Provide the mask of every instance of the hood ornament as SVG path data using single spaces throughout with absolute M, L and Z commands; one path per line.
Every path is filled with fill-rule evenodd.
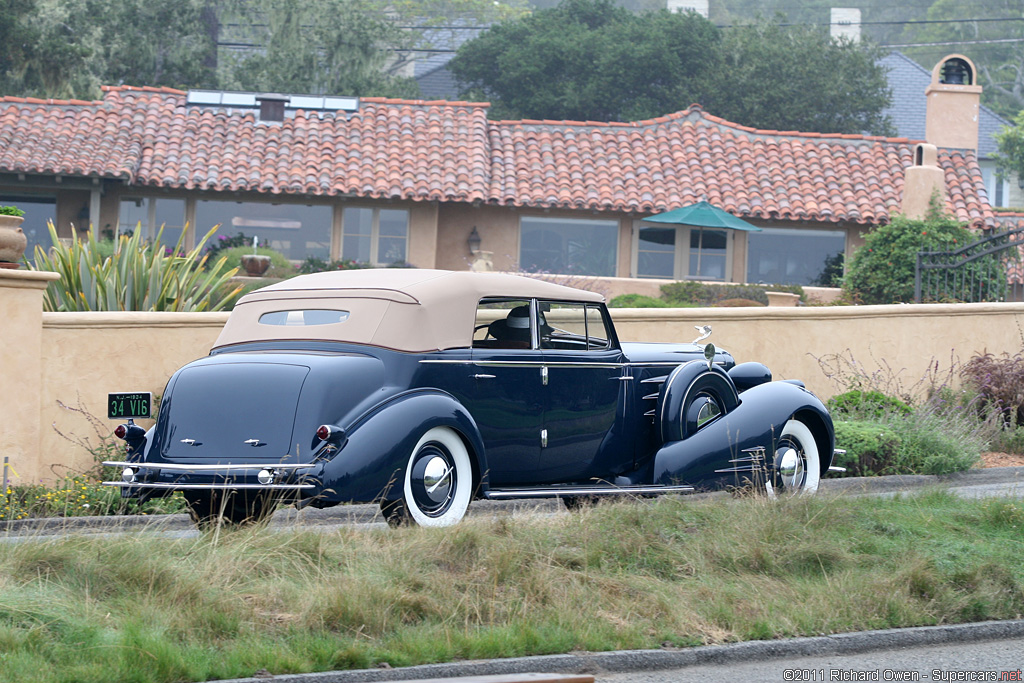
M 710 336 L 712 332 L 712 329 L 710 325 L 698 325 L 694 328 L 699 332 L 699 336 L 691 343 L 697 344 Z

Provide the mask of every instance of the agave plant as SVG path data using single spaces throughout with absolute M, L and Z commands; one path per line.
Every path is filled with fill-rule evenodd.
M 58 272 L 60 279 L 50 283 L 44 296 L 44 309 L 50 311 L 221 311 L 242 288 L 238 287 L 225 294 L 219 295 L 225 283 L 237 272 L 237 268 L 228 268 L 224 257 L 210 264 L 201 251 L 218 226 L 213 227 L 187 254 L 182 251 L 182 236 L 171 250 L 161 243 L 162 228 L 152 242 L 142 240 L 138 229 L 131 235 L 118 236 L 113 256 L 103 256 L 94 232 L 86 239 L 74 239 L 69 245 L 61 242 L 51 221 L 48 225 L 53 247 L 46 251 L 37 245 L 31 269 Z

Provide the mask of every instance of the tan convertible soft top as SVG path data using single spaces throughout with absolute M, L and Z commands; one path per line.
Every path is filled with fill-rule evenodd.
M 416 269 L 367 269 L 361 270 L 326 272 L 296 277 L 255 291 L 243 297 L 235 307 L 213 348 L 245 342 L 294 339 L 342 341 L 379 346 L 402 351 L 419 352 L 471 346 L 478 301 L 485 297 L 533 298 L 558 301 L 602 302 L 604 298 L 598 294 L 530 278 L 506 274 Z M 316 320 L 316 324 L 304 323 L 302 312 L 343 311 L 348 315 L 308 316 L 305 320 Z

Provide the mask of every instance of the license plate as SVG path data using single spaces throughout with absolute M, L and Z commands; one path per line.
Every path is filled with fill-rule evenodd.
M 152 392 L 132 392 L 128 393 L 108 393 L 108 418 L 112 419 L 131 418 L 149 418 L 151 414 Z

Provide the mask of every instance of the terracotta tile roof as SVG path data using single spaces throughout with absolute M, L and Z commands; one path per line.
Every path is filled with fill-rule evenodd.
M 754 130 L 713 117 L 697 107 L 647 121 L 624 123 L 545 121 L 488 121 L 485 103 L 362 99 L 357 111 L 296 111 L 280 123 L 259 122 L 253 109 L 188 105 L 185 92 L 163 88 L 111 87 L 99 102 L 0 98 L 0 171 L 118 177 L 138 186 L 314 195 L 350 194 L 365 197 L 649 213 L 669 210 L 704 198 L 743 218 L 872 224 L 886 221 L 900 207 L 905 167 L 912 164 L 914 143 L 906 139 Z M 959 220 L 980 226 L 993 219 L 974 152 L 940 149 L 940 161 L 946 173 L 949 207 Z

